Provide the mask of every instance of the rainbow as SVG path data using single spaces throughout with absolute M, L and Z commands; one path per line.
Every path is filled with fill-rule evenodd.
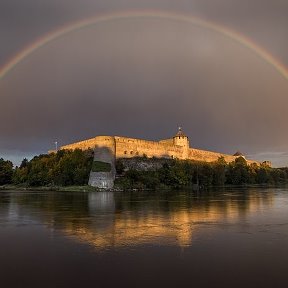
M 172 13 L 164 12 L 147 11 L 143 12 L 133 11 L 128 12 L 119 12 L 90 18 L 80 21 L 68 24 L 41 37 L 18 53 L 7 62 L 0 70 L 0 80 L 12 70 L 24 59 L 28 57 L 37 50 L 49 43 L 65 35 L 74 31 L 79 30 L 98 23 L 107 21 L 111 21 L 128 18 L 131 19 L 136 18 L 153 18 L 187 22 L 197 26 L 211 30 L 221 34 L 237 42 L 251 50 L 263 60 L 269 64 L 287 80 L 288 80 L 288 69 L 267 51 L 259 46 L 247 37 L 238 33 L 218 24 L 195 17 Z

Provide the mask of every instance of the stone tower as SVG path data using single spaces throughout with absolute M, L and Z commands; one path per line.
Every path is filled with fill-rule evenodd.
M 99 136 L 93 139 L 96 144 L 94 148 L 94 160 L 91 172 L 90 173 L 89 182 L 88 184 L 95 187 L 109 189 L 113 188 L 116 173 L 115 164 L 115 155 L 116 149 L 115 138 L 110 136 Z
M 177 134 L 173 137 L 173 141 L 174 145 L 179 146 L 181 146 L 183 149 L 183 159 L 186 159 L 188 156 L 189 145 L 189 141 L 188 136 L 186 136 L 183 132 L 181 127 L 179 127 L 178 130 Z

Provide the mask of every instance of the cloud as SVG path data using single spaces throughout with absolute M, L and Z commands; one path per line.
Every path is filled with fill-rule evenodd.
M 230 153 L 242 148 L 249 154 L 266 151 L 272 147 L 284 147 L 288 140 L 285 133 L 287 120 L 287 82 L 276 73 L 274 69 L 246 48 L 216 33 L 181 23 L 162 21 L 123 21 L 106 23 L 68 35 L 48 45 L 28 58 L 4 79 L 0 83 L 1 106 L 2 110 L 0 115 L 1 151 L 12 149 L 29 153 L 49 150 L 56 139 L 63 144 L 102 134 L 116 134 L 142 138 L 155 139 L 171 137 L 179 123 L 184 127 L 193 147 L 215 150 Z M 226 25 L 249 36 L 288 63 L 286 28 L 288 4 L 272 1 L 217 1 L 154 1 L 99 1 L 49 1 L 29 0 L 25 1 L 3 0 L 0 5 L 0 31 L 1 35 L 0 62 L 4 63 L 8 57 L 41 35 L 66 23 L 110 11 L 148 8 L 189 13 Z M 259 154 L 254 157 L 274 157 L 273 154 Z

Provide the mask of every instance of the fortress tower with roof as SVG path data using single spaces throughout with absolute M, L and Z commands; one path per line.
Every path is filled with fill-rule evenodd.
M 63 146 L 59 149 L 69 149 L 73 150 L 78 148 L 83 150 L 92 149 L 94 150 L 94 161 L 98 163 L 106 163 L 110 165 L 111 169 L 108 171 L 101 171 L 91 172 L 90 177 L 89 184 L 96 187 L 103 188 L 109 188 L 113 187 L 115 176 L 115 160 L 118 158 L 146 157 L 167 158 L 171 158 L 183 160 L 191 160 L 209 162 L 217 161 L 221 157 L 223 157 L 227 163 L 234 161 L 237 157 L 244 157 L 240 152 L 236 152 L 234 155 L 230 155 L 221 153 L 202 150 L 198 149 L 190 148 L 189 140 L 180 127 L 174 137 L 158 141 L 150 141 L 139 139 L 115 136 L 98 136 L 94 138 Z M 246 159 L 248 164 L 256 163 L 258 166 L 260 163 L 256 161 Z

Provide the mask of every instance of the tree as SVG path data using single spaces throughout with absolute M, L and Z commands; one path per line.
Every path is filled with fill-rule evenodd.
M 93 159 L 92 152 L 91 150 L 83 151 L 79 149 L 72 150 L 74 151 L 66 150 L 61 150 L 56 153 L 37 155 L 31 160 L 23 159 L 20 167 L 15 169 L 13 177 L 13 184 L 23 184 L 25 183 L 31 186 L 41 186 L 54 185 L 54 184 L 63 186 L 68 185 L 82 185 L 88 183 L 89 175 Z
M 0 158 L 0 185 L 11 184 L 12 180 L 13 172 L 13 164 L 12 162 L 8 160 L 4 160 L 3 158 Z
M 24 158 L 21 163 L 19 168 L 21 169 L 27 167 L 29 162 L 27 158 Z
M 227 181 L 229 184 L 238 185 L 245 184 L 249 183 L 250 180 L 249 175 L 249 166 L 247 165 L 247 161 L 242 157 L 237 157 L 234 162 L 229 163 L 228 167 L 227 176 Z
M 266 168 L 264 167 L 260 167 L 260 169 L 258 169 L 256 178 L 257 182 L 257 183 L 262 184 L 268 183 L 269 179 L 268 172 Z
M 226 162 L 224 157 L 222 156 L 218 158 L 218 160 L 213 163 L 213 183 L 214 185 L 218 185 L 222 186 L 225 184 L 226 178 L 227 162 Z
M 213 181 L 213 169 L 210 163 L 202 163 L 202 164 L 199 168 L 199 182 L 200 186 L 211 186 Z

